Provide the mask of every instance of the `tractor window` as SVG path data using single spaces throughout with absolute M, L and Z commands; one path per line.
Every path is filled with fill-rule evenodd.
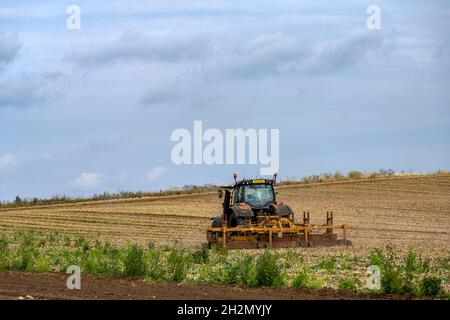
M 240 186 L 237 191 L 235 197 L 236 202 L 245 202 L 253 207 L 263 207 L 270 203 L 274 201 L 274 194 L 273 189 L 271 185 L 261 184 L 257 184 L 255 185 L 250 185 Z
M 243 186 L 239 186 L 236 190 L 234 196 L 234 203 L 244 202 L 245 201 L 243 195 L 243 191 L 244 187 Z

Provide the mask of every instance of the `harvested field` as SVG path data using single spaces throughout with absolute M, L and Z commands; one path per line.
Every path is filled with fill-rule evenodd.
M 336 223 L 347 223 L 354 226 L 349 238 L 353 241 L 353 248 L 345 248 L 356 252 L 367 252 L 367 248 L 382 247 L 388 244 L 393 245 L 401 249 L 413 247 L 422 255 L 433 255 L 437 253 L 448 255 L 450 248 L 450 175 L 423 175 L 419 176 L 397 177 L 382 179 L 279 186 L 279 198 L 292 207 L 298 220 L 304 211 L 310 211 L 312 222 L 321 223 L 325 220 L 325 211 L 333 211 Z M 119 244 L 132 241 L 145 244 L 151 241 L 163 244 L 178 242 L 187 247 L 199 247 L 204 240 L 204 229 L 210 222 L 210 217 L 220 214 L 221 204 L 215 194 L 205 194 L 104 201 L 28 208 L 4 209 L 0 210 L 0 232 L 11 233 L 21 229 L 28 229 L 84 235 L 88 237 L 99 238 Z M 322 248 L 322 253 L 333 249 Z

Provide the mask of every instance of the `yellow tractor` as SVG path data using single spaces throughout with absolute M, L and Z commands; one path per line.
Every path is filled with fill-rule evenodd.
M 303 212 L 303 223 L 295 223 L 294 213 L 289 206 L 276 199 L 277 193 L 275 187 L 277 174 L 274 174 L 273 179 L 244 179 L 237 182 L 237 173 L 233 174 L 235 183 L 230 186 L 220 186 L 218 192 L 219 198 L 223 198 L 223 215 L 212 218 L 211 226 L 206 231 L 206 236 L 209 248 L 216 246 L 232 248 L 254 248 L 330 246 L 335 245 L 352 245 L 347 238 L 350 226 L 346 224 L 336 226 L 333 222 L 333 212 L 326 212 L 326 224 L 316 225 L 310 223 L 309 212 Z M 342 236 L 338 237 L 336 230 L 342 231 Z

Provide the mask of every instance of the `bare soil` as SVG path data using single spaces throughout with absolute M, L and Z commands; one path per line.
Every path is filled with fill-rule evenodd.
M 411 247 L 425 256 L 446 255 L 450 252 L 450 175 L 437 176 L 429 175 L 372 180 L 365 180 L 279 186 L 279 199 L 291 206 L 295 213 L 297 221 L 301 221 L 303 211 L 310 211 L 312 223 L 320 224 L 325 222 L 325 211 L 334 211 L 335 224 L 347 223 L 354 227 L 349 232 L 355 251 L 367 252 L 374 247 L 383 247 L 387 244 L 407 248 Z M 22 229 L 46 232 L 60 232 L 66 234 L 106 240 L 119 245 L 129 242 L 136 242 L 146 246 L 149 241 L 161 244 L 171 244 L 175 242 L 186 247 L 198 247 L 205 242 L 205 228 L 209 226 L 211 217 L 221 215 L 221 200 L 213 193 L 176 196 L 154 197 L 81 203 L 50 206 L 39 206 L 31 208 L 0 209 L 0 233 L 13 233 Z
M 347 300 L 362 299 L 408 299 L 408 296 L 397 295 L 358 294 L 348 291 L 339 291 L 331 289 L 325 289 L 317 291 L 306 289 L 278 288 L 247 288 L 222 285 L 205 285 L 201 284 L 195 285 L 179 284 L 171 282 L 148 283 L 140 279 L 105 276 L 98 276 L 82 275 L 80 290 L 69 290 L 66 286 L 67 275 L 58 273 L 41 274 L 37 273 L 2 271 L 0 275 L 0 299 L 4 300 L 15 299 L 23 300 L 30 299 L 48 299 L 52 300 L 69 299 L 75 300 L 110 299 L 124 300 L 128 299 L 155 300 L 313 300 L 328 300 L 343 299 Z

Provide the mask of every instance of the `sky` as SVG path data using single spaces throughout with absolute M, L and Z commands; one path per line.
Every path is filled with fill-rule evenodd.
M 0 5 L 0 200 L 12 200 L 16 197 L 50 197 L 54 195 L 87 196 L 105 191 L 151 191 L 190 184 L 231 183 L 233 170 L 241 176 L 250 177 L 259 175 L 259 165 L 175 165 L 171 158 L 171 133 L 178 128 L 185 128 L 192 132 L 195 119 L 202 121 L 205 129 L 280 129 L 279 174 L 282 180 L 327 172 L 369 171 L 385 169 L 425 172 L 450 169 L 450 3 L 446 1 L 267 1 L 263 0 L 235 1 L 115 0 L 31 1 L 1 0 Z M 67 29 L 67 8 L 70 4 L 80 7 L 80 29 Z M 369 5 L 380 7 L 380 30 L 366 28 Z

